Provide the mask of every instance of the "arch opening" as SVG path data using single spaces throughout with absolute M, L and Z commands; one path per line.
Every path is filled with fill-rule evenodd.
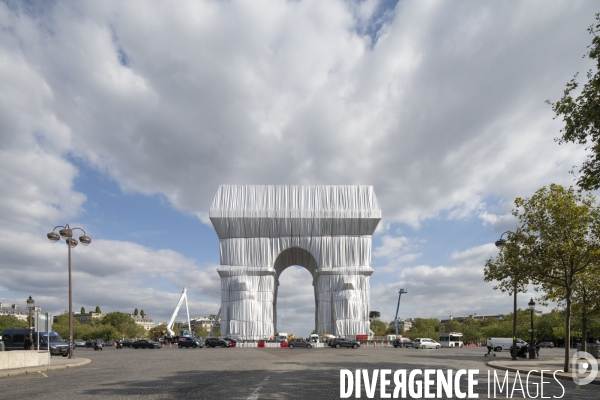
M 278 295 L 278 291 L 280 283 L 280 277 L 283 271 L 294 266 L 305 268 L 309 272 L 312 277 L 314 308 L 314 329 L 316 330 L 318 321 L 317 308 L 317 297 L 315 281 L 318 266 L 315 257 L 308 251 L 299 247 L 291 247 L 281 252 L 277 257 L 274 264 L 275 276 L 275 287 L 273 301 L 273 319 L 275 332 L 279 332 L 277 305 Z

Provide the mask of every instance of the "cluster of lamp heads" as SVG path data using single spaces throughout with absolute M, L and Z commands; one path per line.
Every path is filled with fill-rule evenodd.
M 76 247 L 79 242 L 85 246 L 89 245 L 92 241 L 90 237 L 88 237 L 83 229 L 79 228 L 70 228 L 68 224 L 64 226 L 59 226 L 55 228 L 52 232 L 47 234 L 48 239 L 53 242 L 58 242 L 62 236 L 71 248 Z M 73 231 L 78 229 L 83 232 L 83 235 L 79 237 L 79 241 L 73 237 Z M 61 228 L 57 234 L 55 231 L 57 228 Z

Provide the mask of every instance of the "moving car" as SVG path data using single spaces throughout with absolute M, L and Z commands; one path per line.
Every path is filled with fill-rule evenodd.
M 86 347 L 86 342 L 83 340 L 75 340 L 74 342 L 74 346 L 77 347 Z
M 543 341 L 545 342 L 540 342 L 539 345 L 542 348 L 552 348 L 554 347 L 554 343 L 550 341 Z
M 355 349 L 361 346 L 359 342 L 355 340 L 351 340 L 344 338 L 337 338 L 332 340 L 331 347 L 339 348 L 342 347 L 350 347 Z
M 432 339 L 428 338 L 418 338 L 413 341 L 413 348 L 420 349 L 431 349 L 433 348 L 438 349 L 442 346 L 438 342 Z
M 288 346 L 291 350 L 292 349 L 295 347 L 304 347 L 308 349 L 310 349 L 312 348 L 312 344 L 309 342 L 303 339 L 292 339 L 290 340 L 289 341 Z
M 39 347 L 40 350 L 47 350 L 49 341 L 51 355 L 62 355 L 63 357 L 67 357 L 69 352 L 69 344 L 62 339 L 55 331 L 48 332 L 39 332 L 39 336 L 40 340 Z M 25 328 L 16 328 L 14 329 L 5 329 L 2 334 L 2 340 L 4 343 L 6 351 L 13 350 L 24 350 L 25 339 L 29 337 L 29 329 Z M 38 335 L 36 331 L 32 331 L 32 337 L 34 342 L 37 342 Z
M 186 337 L 179 337 L 177 344 L 179 348 L 184 348 L 182 347 L 191 348 L 189 347 L 196 348 L 200 348 L 204 347 L 203 342 L 199 341 L 194 338 Z
M 511 350 L 513 342 L 514 341 L 510 338 L 499 338 L 493 337 L 491 338 L 493 349 L 494 347 L 494 351 L 499 352 L 503 350 Z M 517 339 L 517 348 L 519 349 L 524 346 L 527 346 L 527 343 L 521 339 Z
M 205 346 L 208 348 L 222 347 L 223 348 L 227 347 L 231 347 L 231 342 L 218 338 L 207 338 L 205 341 Z
M 132 343 L 131 346 L 135 349 L 141 348 L 146 349 L 146 348 L 153 349 L 157 349 L 161 348 L 161 344 L 152 340 L 145 339 L 141 339 Z
M 394 340 L 392 344 L 393 344 L 394 348 L 398 348 L 398 347 L 402 348 L 402 347 L 406 348 L 410 348 L 413 347 L 413 343 L 410 339 L 406 338 L 399 338 L 395 340 Z

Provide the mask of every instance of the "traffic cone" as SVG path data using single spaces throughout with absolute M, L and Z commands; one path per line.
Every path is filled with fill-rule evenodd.
M 376 342 L 374 340 L 374 348 L 376 348 Z
M 162 344 L 162 348 L 164 348 L 164 341 Z
M 171 341 L 169 347 L 172 348 L 172 343 Z

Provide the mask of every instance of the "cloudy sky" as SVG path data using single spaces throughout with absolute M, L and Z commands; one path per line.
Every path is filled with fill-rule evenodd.
M 68 306 L 66 245 L 48 242 L 45 235 L 57 225 L 81 226 L 94 241 L 88 247 L 78 246 L 73 252 L 74 307 L 106 311 L 142 309 L 158 322 L 168 320 L 184 286 L 189 288 L 191 316 L 215 314 L 220 304 L 218 240 L 207 214 L 219 184 L 366 184 L 374 186 L 384 215 L 373 241 L 371 309 L 380 311 L 384 320 L 393 320 L 399 288 L 409 290 L 402 300 L 400 318 L 510 312 L 512 300 L 482 281 L 484 261 L 498 252 L 493 244 L 502 232 L 516 225 L 509 215 L 515 196 L 530 197 L 536 189 L 551 183 L 574 184 L 568 171 L 586 157 L 579 146 L 555 144 L 561 126 L 544 100 L 559 100 L 567 80 L 593 66 L 583 56 L 592 37 L 586 31 L 598 9 L 596 1 L 271 1 L 181 1 L 23 2 L 3 0 L 0 7 L 0 302 L 24 304 L 30 294 L 45 312 L 62 313 Z M 292 267 L 282 275 L 278 303 L 279 329 L 305 336 L 314 328 L 314 302 L 310 274 L 302 267 Z M 524 308 L 530 295 L 523 295 L 520 302 Z

